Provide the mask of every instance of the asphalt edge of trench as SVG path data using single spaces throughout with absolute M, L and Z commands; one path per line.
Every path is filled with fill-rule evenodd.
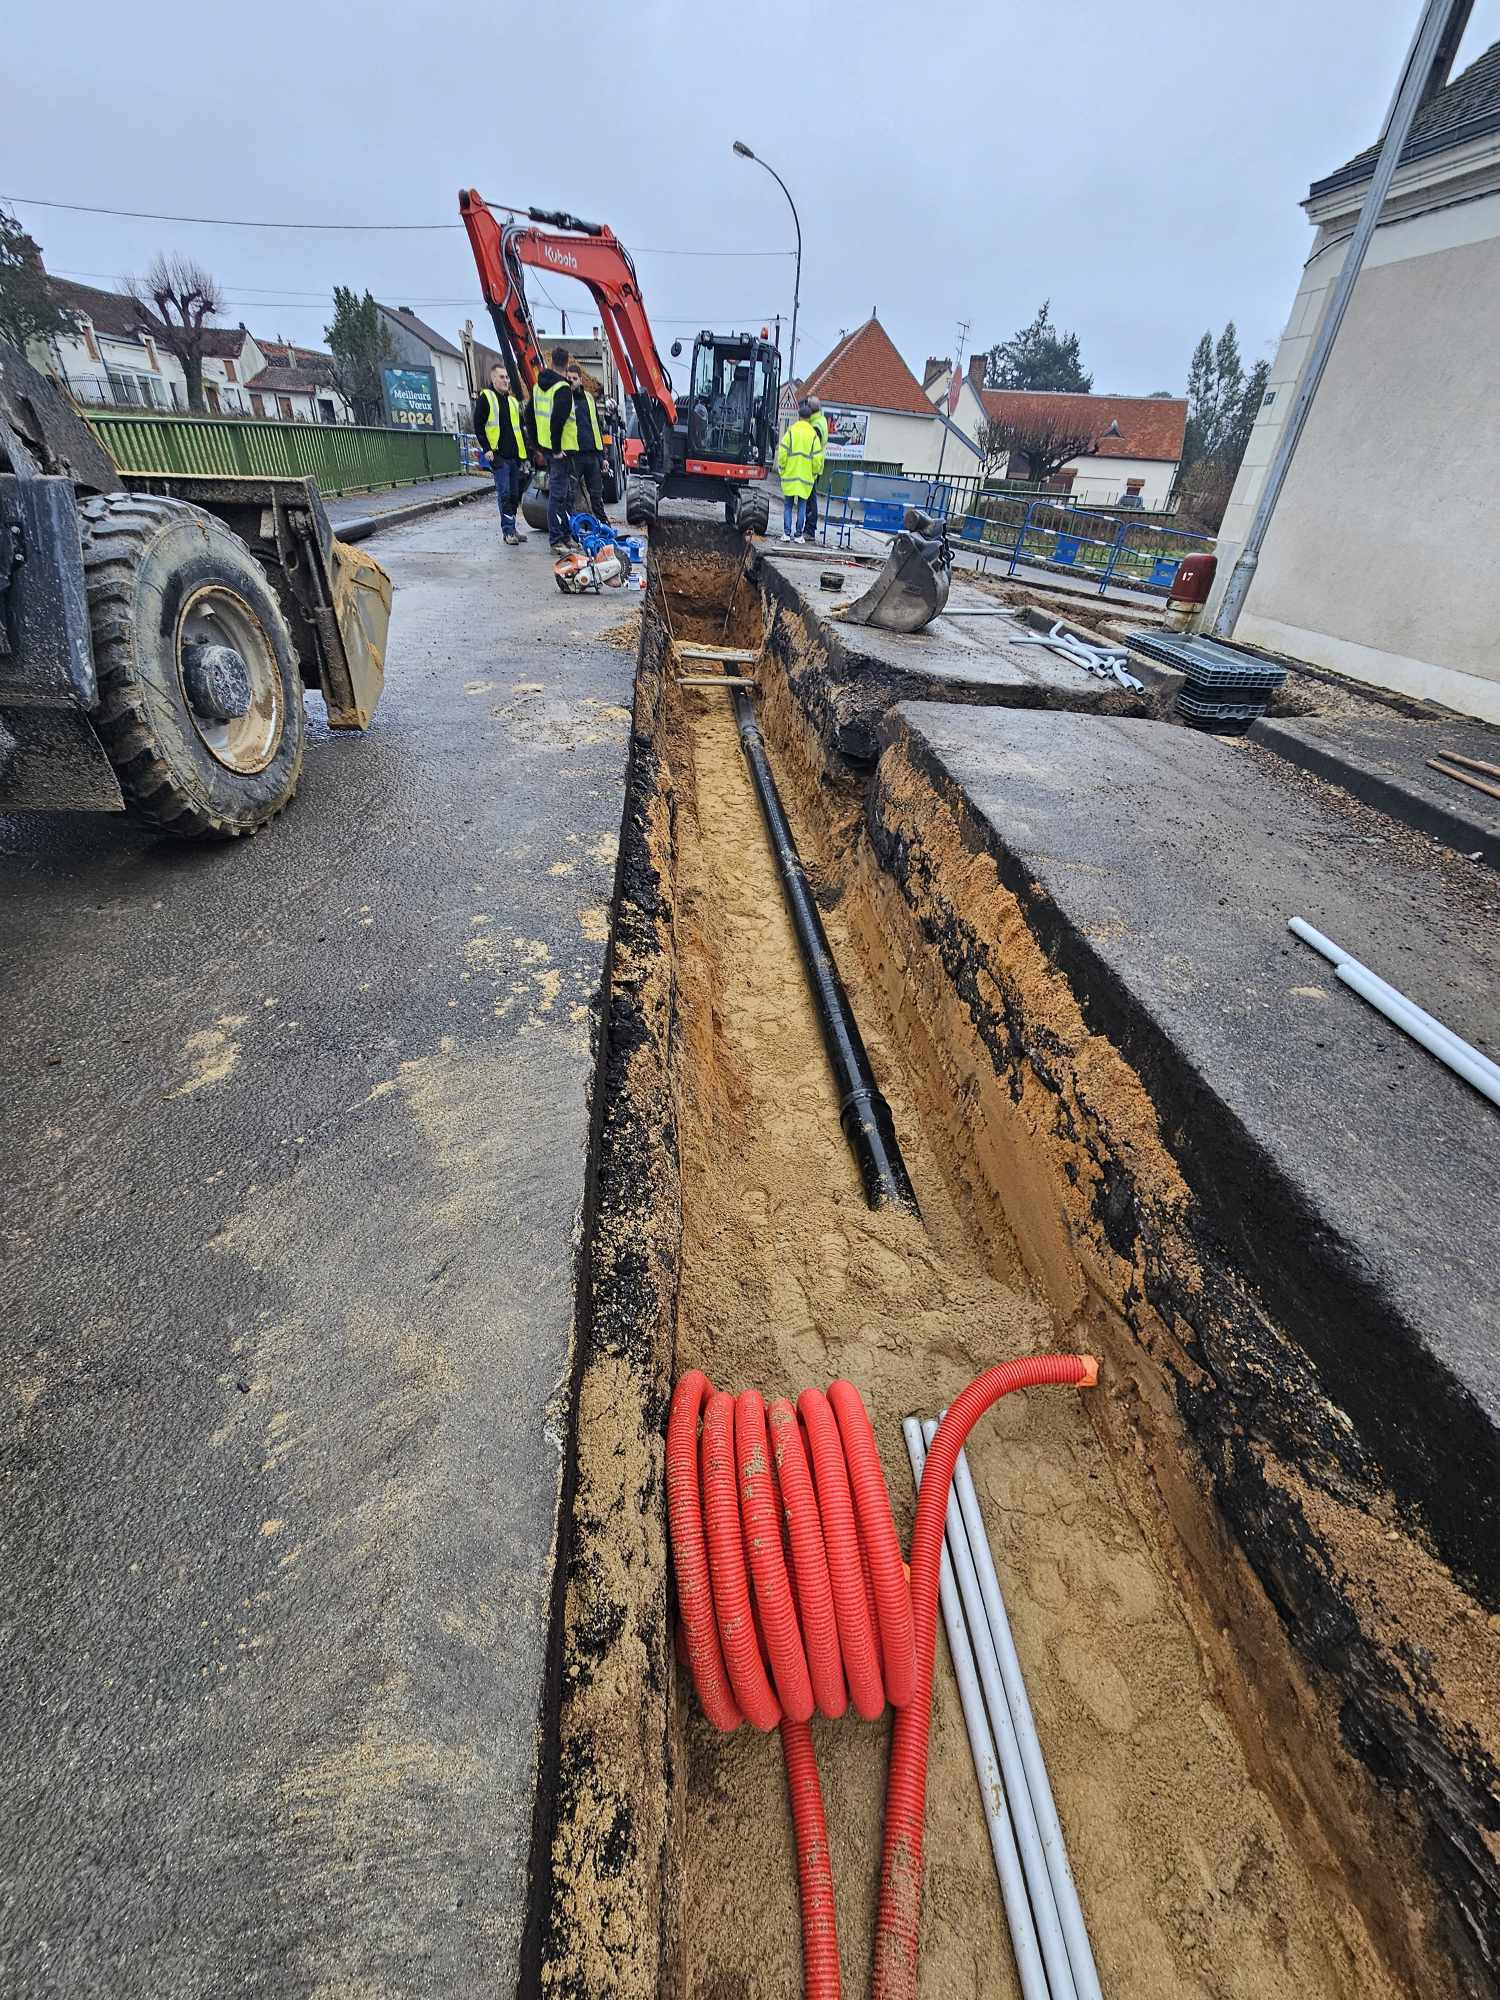
M 673 828 L 665 731 L 667 629 L 654 565 L 642 618 L 620 843 L 592 1069 L 589 1150 L 577 1252 L 575 1329 L 545 1677 L 538 1715 L 538 1762 L 518 1994 L 576 1997 L 607 1991 L 621 2000 L 649 2000 L 670 1985 L 675 1894 L 673 1743 L 663 1464 L 674 1345 L 682 1219 L 672 1048 L 675 1009 Z

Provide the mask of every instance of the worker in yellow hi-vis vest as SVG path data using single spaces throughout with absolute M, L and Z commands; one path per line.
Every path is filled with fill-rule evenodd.
M 504 542 L 515 547 L 529 539 L 518 531 L 516 516 L 528 469 L 528 448 L 521 406 L 512 390 L 508 368 L 499 362 L 490 369 L 489 386 L 480 390 L 473 412 L 474 429 L 483 446 L 485 463 L 490 467 L 495 482 Z
M 572 509 L 572 466 L 569 454 L 577 448 L 577 434 L 572 413 L 572 391 L 565 377 L 570 358 L 567 349 L 559 344 L 550 351 L 551 366 L 540 370 L 531 396 L 536 442 L 545 459 L 548 476 L 548 529 L 550 546 L 557 553 L 577 548 L 571 537 L 570 516 Z
M 572 465 L 578 484 L 578 500 L 600 521 L 606 520 L 602 473 L 603 431 L 593 396 L 585 385 L 579 364 L 572 362 L 566 372 L 572 396 L 571 413 L 577 443 L 570 448 Z
M 822 437 L 811 421 L 811 404 L 805 399 L 798 404 L 798 415 L 783 435 L 778 448 L 777 463 L 784 499 L 784 539 L 799 540 L 804 533 L 807 499 L 812 492 L 824 462 Z

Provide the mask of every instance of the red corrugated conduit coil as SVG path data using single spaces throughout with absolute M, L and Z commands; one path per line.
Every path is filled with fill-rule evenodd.
M 695 1369 L 679 1379 L 672 1400 L 665 1451 L 668 1510 L 684 1652 L 706 1717 L 718 1729 L 780 1727 L 790 1792 L 801 1901 L 805 1992 L 809 2000 L 839 2000 L 840 1981 L 834 1895 L 821 1791 L 809 1725 L 814 1710 L 837 1718 L 851 1701 L 862 1718 L 875 1720 L 888 1700 L 897 1711 L 889 1767 L 872 1992 L 875 2000 L 915 2000 L 921 1902 L 923 1829 L 940 1563 L 948 1491 L 959 1451 L 977 1419 L 1007 1392 L 1050 1384 L 1093 1386 L 1099 1369 L 1092 1355 L 1049 1355 L 1003 1363 L 981 1375 L 953 1401 L 929 1452 L 913 1531 L 909 1588 L 871 1425 L 858 1392 L 846 1381 L 766 1405 L 755 1390 L 731 1398 Z

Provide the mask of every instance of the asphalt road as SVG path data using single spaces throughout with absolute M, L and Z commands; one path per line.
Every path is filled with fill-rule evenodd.
M 5 1241 L 11 1289 L 1 1367 L 12 1422 L 3 1449 L 3 1755 L 9 1801 L 0 1830 L 0 1990 L 12 1996 L 465 1995 L 511 1991 L 530 1832 L 539 1689 L 561 1460 L 595 1020 L 622 807 L 633 653 L 593 643 L 640 599 L 566 600 L 554 589 L 543 539 L 505 551 L 494 510 L 477 504 L 393 530 L 370 545 L 396 580 L 387 691 L 369 735 L 333 737 L 315 720 L 303 786 L 289 813 L 248 843 L 199 849 L 162 843 L 120 816 L 23 815 L 0 822 L 7 1034 Z

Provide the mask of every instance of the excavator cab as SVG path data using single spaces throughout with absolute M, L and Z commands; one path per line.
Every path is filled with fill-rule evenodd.
M 703 466 L 746 468 L 768 466 L 774 458 L 780 382 L 778 352 L 767 340 L 744 334 L 723 336 L 704 330 L 695 339 L 689 395 L 686 399 L 685 469 L 691 473 Z

